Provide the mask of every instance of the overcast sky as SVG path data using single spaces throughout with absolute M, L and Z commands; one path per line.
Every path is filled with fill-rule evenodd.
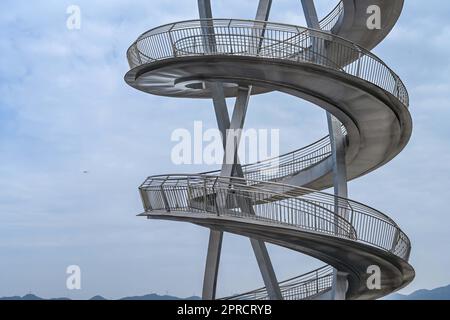
M 171 134 L 177 127 L 192 130 L 194 121 L 201 120 L 209 128 L 215 127 L 213 110 L 210 101 L 182 100 L 146 95 L 127 86 L 122 79 L 128 68 L 124 52 L 140 33 L 161 24 L 197 17 L 196 1 L 140 0 L 38 1 L 2 0 L 0 7 L 0 296 L 23 295 L 30 292 L 46 297 L 68 296 L 74 298 L 88 298 L 97 294 L 112 298 L 156 292 L 181 296 L 200 295 L 208 235 L 207 229 L 181 223 L 149 221 L 135 216 L 143 210 L 137 188 L 147 175 L 182 172 L 193 172 L 217 168 L 196 166 L 177 166 L 171 163 Z M 416 280 L 404 292 L 450 284 L 450 215 L 447 202 L 450 198 L 450 125 L 450 2 L 439 0 L 407 0 L 402 17 L 392 33 L 374 52 L 402 77 L 410 92 L 414 131 L 411 142 L 399 156 L 386 166 L 350 184 L 350 197 L 381 210 L 393 218 L 411 238 L 413 246 L 411 261 L 417 272 Z M 326 118 L 324 112 L 313 106 L 286 95 L 272 93 L 251 99 L 247 128 L 280 128 L 281 152 L 287 152 L 312 142 L 326 134 Z M 257 288 L 262 283 L 249 242 L 246 238 L 226 235 L 219 284 L 219 296 Z M 323 264 L 294 252 L 269 246 L 279 280 L 295 276 Z M 219 17 L 252 18 L 256 13 L 257 0 L 213 0 L 214 16 Z M 295 0 L 275 0 L 271 20 L 304 25 L 300 2 Z M 82 268 L 82 291 L 66 290 L 66 266 L 77 264 Z M 72 4 L 80 5 L 82 15 L 81 29 L 73 31 L 66 29 L 66 8 Z M 322 16 L 337 3 L 321 0 L 319 10 Z

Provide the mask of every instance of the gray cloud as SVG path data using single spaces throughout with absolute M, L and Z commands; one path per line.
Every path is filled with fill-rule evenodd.
M 170 133 L 177 128 L 190 128 L 195 120 L 203 120 L 209 127 L 216 127 L 210 102 L 178 100 L 145 95 L 126 86 L 122 78 L 127 69 L 125 51 L 138 34 L 159 24 L 196 17 L 195 1 L 119 1 L 78 1 L 83 13 L 82 30 L 70 32 L 65 27 L 67 1 L 45 0 L 34 6 L 23 0 L 2 2 L 9 10 L 0 10 L 0 121 L 0 284 L 0 296 L 34 292 L 48 297 L 68 295 L 85 298 L 97 294 L 115 297 L 155 292 L 186 296 L 200 293 L 208 231 L 190 225 L 143 220 L 134 216 L 142 211 L 137 187 L 147 175 L 174 172 L 194 172 L 214 168 L 174 166 L 170 160 Z M 450 183 L 448 169 L 450 154 L 449 104 L 450 24 L 446 15 L 450 5 L 442 1 L 431 1 L 407 1 L 402 18 L 392 34 L 374 51 L 404 79 L 411 93 L 411 109 L 415 122 L 415 131 L 411 143 L 399 157 L 378 171 L 350 184 L 351 197 L 380 209 L 395 218 L 413 239 L 413 263 L 417 270 L 417 279 L 406 291 L 449 283 L 450 258 L 446 256 L 443 245 L 450 242 L 448 213 L 446 202 Z M 325 116 L 321 110 L 284 95 L 274 93 L 252 99 L 248 126 L 281 128 L 282 151 L 288 151 L 309 143 L 326 133 Z M 262 285 L 247 239 L 229 235 L 225 242 L 220 294 L 230 294 Z M 321 263 L 286 250 L 270 246 L 270 250 L 280 278 L 290 277 Z M 214 1 L 216 16 L 251 18 L 256 7 L 256 1 Z M 303 24 L 300 5 L 292 0 L 275 1 L 273 20 Z M 65 268 L 70 264 L 79 264 L 83 271 L 83 291 L 76 293 L 65 290 Z M 324 1 L 320 10 L 325 12 L 333 6 L 334 1 Z

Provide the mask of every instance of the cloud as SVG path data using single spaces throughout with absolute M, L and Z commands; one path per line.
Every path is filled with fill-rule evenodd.
M 172 293 L 183 296 L 199 294 L 208 231 L 191 225 L 143 220 L 134 216 L 142 211 L 137 188 L 147 175 L 208 169 L 212 168 L 180 168 L 170 163 L 171 133 L 175 128 L 190 128 L 195 120 L 203 120 L 207 126 L 216 127 L 211 102 L 156 97 L 137 92 L 124 83 L 123 76 L 127 69 L 125 50 L 140 33 L 157 25 L 196 17 L 195 1 L 133 1 L 78 1 L 82 14 L 82 29 L 70 32 L 65 26 L 68 1 L 45 0 L 33 5 L 24 0 L 3 2 L 9 9 L 0 11 L 0 142 L 0 249 L 2 256 L 0 267 L 0 295 L 24 294 L 30 290 L 49 296 L 65 295 L 65 266 L 78 262 L 86 273 L 88 288 L 80 293 L 81 298 L 100 293 L 112 297 L 156 291 L 163 294 L 170 287 Z M 378 171 L 351 184 L 351 196 L 383 210 L 395 218 L 413 239 L 413 262 L 418 272 L 417 281 L 409 289 L 447 284 L 446 274 L 450 261 L 443 256 L 436 243 L 450 243 L 445 202 L 449 187 L 447 164 L 450 160 L 448 119 L 450 48 L 448 19 L 445 14 L 450 5 L 436 0 L 426 2 L 406 2 L 403 17 L 390 36 L 376 51 L 406 82 L 411 94 L 411 109 L 415 122 L 415 133 L 410 145 L 397 159 Z M 325 134 L 325 118 L 322 111 L 296 99 L 274 93 L 252 99 L 248 121 L 249 126 L 281 127 L 282 151 L 289 151 L 311 142 Z M 251 251 L 243 238 L 228 236 L 223 263 L 223 283 L 231 282 L 235 275 L 232 266 L 239 264 L 244 276 L 220 289 L 223 295 L 253 288 L 261 283 Z M 281 278 L 293 276 L 318 263 L 279 248 L 270 247 Z M 214 9 L 218 16 L 253 18 L 256 1 L 214 1 Z M 274 3 L 273 20 L 302 24 L 300 3 L 284 0 Z M 322 2 L 321 13 L 333 7 L 334 1 Z M 443 9 L 430 11 L 429 7 Z

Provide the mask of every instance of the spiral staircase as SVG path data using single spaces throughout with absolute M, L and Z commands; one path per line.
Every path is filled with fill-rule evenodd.
M 408 261 L 411 249 L 410 239 L 390 217 L 374 209 L 347 198 L 347 182 L 367 174 L 392 160 L 408 143 L 412 130 L 408 93 L 401 79 L 381 60 L 369 51 L 384 39 L 394 26 L 403 8 L 403 0 L 342 0 L 322 21 L 318 19 L 313 0 L 301 0 L 308 27 L 268 22 L 272 0 L 260 0 L 255 20 L 213 19 L 209 0 L 198 0 L 200 19 L 167 24 L 144 33 L 132 44 L 127 53 L 130 69 L 124 78 L 130 86 L 147 93 L 169 97 L 212 99 L 226 154 L 235 160 L 231 163 L 224 163 L 220 171 L 197 174 L 151 176 L 141 185 L 140 192 L 145 211 L 140 217 L 188 222 L 211 229 L 203 288 L 203 299 L 215 299 L 223 233 L 228 232 L 249 238 L 266 287 L 223 299 L 284 299 L 289 300 L 312 299 L 377 299 L 402 288 L 413 280 L 415 273 Z M 236 156 L 239 140 L 229 149 L 229 129 L 243 129 L 250 96 L 278 91 L 313 103 L 327 111 L 329 135 L 312 144 L 276 158 L 242 166 Z M 282 282 L 278 282 L 265 243 L 277 245 L 314 257 L 326 263 L 324 267 Z M 378 266 L 381 272 L 380 288 L 370 288 L 367 284 L 369 266 Z M 380 28 L 368 28 L 368 20 L 372 13 L 379 14 Z M 227 113 L 226 97 L 235 97 L 236 101 L 232 117 Z M 320 191 L 334 187 L 334 195 Z

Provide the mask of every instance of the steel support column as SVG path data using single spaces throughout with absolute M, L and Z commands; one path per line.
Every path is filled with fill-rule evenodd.
M 258 6 L 256 15 L 254 20 L 260 21 L 264 21 L 264 22 L 256 22 L 254 24 L 254 28 L 252 31 L 252 37 L 253 41 L 249 42 L 251 43 L 249 50 L 252 54 L 258 54 L 262 45 L 265 33 L 266 24 L 264 23 L 266 21 L 268 21 L 269 16 L 272 3 L 272 0 L 260 0 Z
M 227 137 L 223 140 L 225 151 L 224 158 L 224 162 L 221 173 L 222 176 L 237 177 L 244 177 L 243 171 L 238 158 L 237 154 L 240 141 L 240 134 L 235 135 L 236 130 L 242 130 L 244 125 L 250 94 L 251 96 L 251 87 L 239 87 L 235 107 L 233 111 L 232 120 L 230 121 L 224 98 L 222 102 L 215 100 L 214 103 L 216 112 L 216 116 L 219 128 L 228 128 L 221 132 L 223 137 Z M 273 300 L 282 300 L 281 291 L 265 244 L 262 240 L 250 239 L 251 243 L 261 274 L 269 295 L 269 298 Z M 252 204 L 240 198 L 239 197 L 238 202 L 242 211 L 252 215 L 255 214 Z M 229 159 L 233 159 L 232 163 L 227 162 Z M 231 155 L 227 154 L 231 151 Z
M 268 21 L 269 16 L 272 3 L 272 0 L 260 0 L 258 5 L 257 12 L 255 20 L 264 21 Z
M 345 153 L 345 135 L 342 133 L 341 124 L 334 116 L 329 113 L 327 113 L 328 124 L 331 142 L 333 165 L 333 180 L 335 200 L 335 214 L 347 220 L 348 218 L 348 205 L 344 199 L 348 198 L 347 175 Z M 332 296 L 334 300 L 345 300 L 348 287 L 348 283 L 346 274 L 334 269 L 333 279 Z M 348 231 L 340 224 L 340 219 L 336 218 L 335 221 L 336 233 L 344 232 Z
M 345 155 L 346 142 L 346 138 L 342 131 L 342 125 L 339 120 L 329 113 L 327 113 L 328 127 L 331 141 L 331 145 L 333 162 L 333 176 L 334 194 L 338 197 L 344 198 L 348 198 L 347 175 L 347 171 Z M 343 212 L 337 212 L 342 216 L 347 219 L 347 214 Z M 340 201 L 337 207 L 342 206 L 343 201 Z
M 216 293 L 220 260 L 223 237 L 223 232 L 211 229 L 210 234 L 205 269 L 202 296 L 203 300 L 214 300 L 216 297 Z M 205 20 L 201 22 L 202 32 L 204 36 L 202 39 L 205 52 L 214 52 L 215 50 L 214 30 L 212 22 L 206 20 L 207 19 L 212 19 L 212 10 L 210 0 L 198 0 L 198 6 L 200 19 Z M 216 115 L 222 118 L 228 115 L 223 87 L 220 83 L 206 83 L 205 87 L 210 90 L 213 98 L 214 106 L 216 110 Z M 219 129 L 225 129 L 226 127 L 220 128 L 220 126 L 226 126 L 226 123 L 223 124 L 219 123 Z
M 225 150 L 223 163 L 222 167 L 221 176 L 231 177 L 232 176 L 244 177 L 238 156 L 238 151 L 242 131 L 245 121 L 246 114 L 252 87 L 248 86 L 249 87 L 239 87 L 233 112 L 231 122 L 227 121 L 226 122 L 229 126 L 225 132 L 221 131 L 224 138 L 224 146 Z M 227 109 L 218 112 L 222 113 L 228 110 Z
M 198 6 L 200 19 L 212 19 L 212 9 L 210 0 L 198 0 Z
M 214 33 L 214 27 L 212 21 L 206 19 L 212 19 L 212 12 L 210 0 L 198 0 L 198 6 L 200 19 L 202 19 L 201 23 L 201 27 L 203 35 L 202 40 L 205 52 L 211 53 L 216 51 L 216 43 Z
M 221 172 L 221 176 L 228 176 L 245 177 L 237 155 L 240 136 L 236 142 L 234 134 L 232 142 L 228 138 L 228 132 L 232 134 L 238 130 L 242 130 L 244 125 L 248 104 L 251 93 L 251 87 L 239 88 L 235 106 L 232 118 L 230 122 L 223 87 L 220 83 L 209 82 L 205 84 L 212 94 L 218 127 L 222 134 L 224 149 L 225 147 L 224 161 Z M 215 299 L 216 295 L 217 283 L 223 234 L 221 231 L 211 230 L 206 263 L 203 290 L 203 299 L 208 300 Z M 277 300 L 281 300 L 282 296 L 278 284 L 265 243 L 259 240 L 250 239 L 262 276 L 264 282 L 268 291 L 270 299 Z M 211 23 L 205 21 L 202 25 L 202 32 L 207 35 L 207 41 L 204 41 L 205 49 L 212 53 L 215 49 L 214 29 Z M 212 14 L 210 0 L 198 0 L 200 19 L 212 19 Z M 266 20 L 270 12 L 271 0 L 261 0 L 258 7 L 257 20 Z M 252 205 L 241 203 L 241 210 L 251 214 L 255 214 Z M 232 163 L 226 160 L 231 158 L 233 159 Z M 228 152 L 232 152 L 231 156 Z
M 320 25 L 317 13 L 314 2 L 314 0 L 301 0 L 304 13 L 307 24 L 308 27 L 311 28 L 320 30 Z
M 221 253 L 223 237 L 223 232 L 215 230 L 211 230 L 209 240 L 207 255 L 206 266 L 204 276 L 204 280 L 202 296 L 204 300 L 214 300 L 216 297 L 216 293 Z
M 340 122 L 331 114 L 327 112 L 328 129 L 331 141 L 332 156 L 333 162 L 333 182 L 335 198 L 335 214 L 347 220 L 347 206 L 341 198 L 348 198 L 347 175 L 345 153 L 345 137 L 342 131 Z M 346 274 L 334 269 L 332 296 L 334 300 L 345 300 L 348 284 Z M 305 17 L 308 27 L 320 30 L 320 24 L 314 2 L 314 0 L 301 0 Z M 323 43 L 313 43 L 313 50 L 323 49 L 322 55 L 326 55 L 325 47 Z M 335 218 L 335 232 L 338 233 L 343 231 L 340 225 L 340 219 Z

